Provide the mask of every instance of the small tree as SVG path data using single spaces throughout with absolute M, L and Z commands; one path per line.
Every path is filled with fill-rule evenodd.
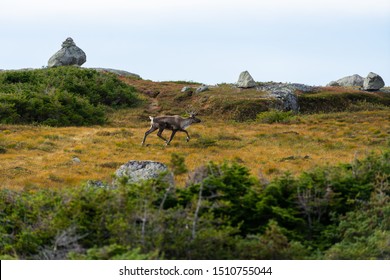
M 185 158 L 183 155 L 176 153 L 172 153 L 171 155 L 171 159 L 170 164 L 173 171 L 175 175 L 178 175 L 186 173 L 188 170 L 185 164 Z

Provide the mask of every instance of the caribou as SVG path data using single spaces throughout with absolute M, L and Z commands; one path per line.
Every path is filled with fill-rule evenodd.
M 196 117 L 197 113 L 190 113 L 188 118 L 184 118 L 177 115 L 171 116 L 161 116 L 155 117 L 149 116 L 151 121 L 151 125 L 150 129 L 146 131 L 141 145 L 144 145 L 146 139 L 148 135 L 158 129 L 157 136 L 164 140 L 166 143 L 166 145 L 169 145 L 176 133 L 176 132 L 180 131 L 185 132 L 187 136 L 186 139 L 187 143 L 190 139 L 190 136 L 186 129 L 187 128 L 194 123 L 199 123 L 202 121 Z M 173 131 L 170 137 L 168 140 L 162 136 L 162 133 L 165 129 Z

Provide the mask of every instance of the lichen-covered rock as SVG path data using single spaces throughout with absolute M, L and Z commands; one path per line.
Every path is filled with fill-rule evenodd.
M 379 90 L 383 87 L 385 86 L 384 80 L 383 80 L 381 76 L 372 72 L 370 72 L 364 80 L 363 87 L 364 90 L 371 91 L 375 91 Z
M 248 71 L 243 71 L 240 75 L 237 83 L 237 87 L 242 88 L 252 88 L 256 86 L 256 83 L 252 77 L 249 73 Z
M 161 176 L 164 176 L 160 179 L 172 186 L 174 185 L 174 178 L 172 172 L 169 171 L 168 167 L 164 164 L 159 162 L 151 161 L 142 161 L 132 160 L 120 166 L 115 173 L 117 180 L 121 178 L 126 177 L 128 182 L 132 183 L 136 183 L 144 180 L 153 179 L 157 179 Z
M 354 86 L 358 87 L 362 87 L 363 86 L 364 78 L 357 74 L 353 74 L 355 75 L 347 76 L 337 80 L 336 82 L 339 86 L 350 87 L 354 87 Z
M 257 90 L 260 91 L 268 92 L 268 96 L 275 99 L 279 101 L 278 104 L 277 109 L 285 111 L 290 111 L 299 112 L 299 106 L 297 94 L 294 92 L 297 90 L 304 92 L 311 92 L 315 90 L 315 88 L 307 85 L 301 84 L 297 84 L 275 83 L 268 83 L 257 87 Z
M 292 111 L 297 112 L 299 111 L 299 107 L 297 95 L 295 93 L 291 88 L 286 87 L 274 90 L 270 93 L 270 96 L 275 98 L 281 101 L 281 109 L 284 111 Z
M 62 48 L 51 57 L 48 62 L 48 67 L 50 67 L 76 65 L 80 66 L 86 62 L 86 55 L 84 51 L 78 47 L 77 47 L 72 38 L 68 37 L 62 44 Z

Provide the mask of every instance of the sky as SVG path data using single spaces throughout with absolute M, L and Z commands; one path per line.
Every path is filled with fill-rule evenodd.
M 268 81 L 300 83 L 311 85 L 325 85 L 329 82 L 349 75 L 358 74 L 364 77 L 371 71 L 382 76 L 386 84 L 390 86 L 390 0 L 384 0 L 256 0 L 96 0 L 92 1 L 74 0 L 0 0 L 0 69 L 40 68 L 47 66 L 48 59 L 61 48 L 62 41 L 71 36 L 75 42 L 87 55 L 87 61 L 82 67 L 100 67 L 124 70 L 140 75 L 144 79 L 159 81 L 192 81 L 210 84 L 237 82 L 240 72 L 247 70 L 256 81 L 264 82 Z

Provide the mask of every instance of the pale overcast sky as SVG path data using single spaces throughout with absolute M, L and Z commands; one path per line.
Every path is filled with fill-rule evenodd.
M 371 71 L 381 75 L 390 86 L 390 0 L 257 0 L 97 0 L 93 1 L 73 0 L 0 0 L 0 69 L 40 68 L 47 65 L 48 58 L 61 48 L 61 43 L 68 37 L 72 37 L 77 45 L 87 53 L 87 61 L 83 67 L 102 67 L 120 69 L 139 74 L 142 78 L 156 81 L 173 80 L 189 80 L 211 84 L 226 82 L 231 83 L 236 82 L 241 71 L 248 70 L 256 81 L 298 82 L 313 85 L 322 85 L 347 75 L 358 74 L 365 76 Z

